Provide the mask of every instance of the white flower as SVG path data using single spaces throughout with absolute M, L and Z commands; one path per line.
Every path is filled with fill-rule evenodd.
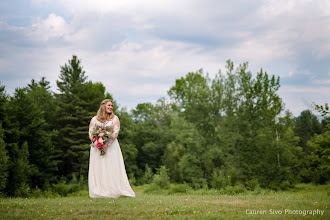
M 99 138 L 99 143 L 103 143 L 104 142 L 103 138 Z
M 104 136 L 104 133 L 100 133 L 99 136 L 102 137 Z

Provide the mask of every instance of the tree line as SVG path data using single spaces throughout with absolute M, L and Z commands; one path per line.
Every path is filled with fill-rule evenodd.
M 248 62 L 236 66 L 228 59 L 225 73 L 219 72 L 212 78 L 201 70 L 190 72 L 175 81 L 174 85 L 168 91 L 169 98 L 161 98 L 155 103 L 141 103 L 129 111 L 124 108 L 119 108 L 116 100 L 114 100 L 114 111 L 121 121 L 121 130 L 118 137 L 130 182 L 136 185 L 148 184 L 164 175 L 171 183 L 184 183 L 195 189 L 204 188 L 214 188 L 219 189 L 230 186 L 237 186 L 252 190 L 257 186 L 273 189 L 285 189 L 299 182 L 325 184 L 330 180 L 330 120 L 326 116 L 321 123 L 310 110 L 303 111 L 298 117 L 294 117 L 290 111 L 285 109 L 284 104 L 278 93 L 280 86 L 280 77 L 271 76 L 261 69 L 254 78 L 248 67 Z M 13 95 L 8 95 L 5 90 L 5 86 L 0 86 L 0 194 L 8 196 L 25 196 L 34 189 L 47 190 L 54 190 L 59 184 L 71 181 L 79 181 L 86 185 L 88 169 L 90 142 L 88 135 L 88 127 L 91 118 L 95 115 L 101 101 L 106 98 L 113 98 L 102 83 L 89 81 L 79 59 L 75 55 L 62 67 L 56 84 L 59 92 L 55 93 L 50 90 L 49 82 L 44 77 L 37 81 L 33 79 L 26 87 L 16 88 Z

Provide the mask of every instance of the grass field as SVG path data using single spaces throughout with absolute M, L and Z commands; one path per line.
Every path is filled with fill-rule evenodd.
M 291 190 L 278 192 L 262 190 L 258 192 L 246 192 L 234 195 L 227 195 L 215 190 L 208 190 L 190 191 L 186 193 L 169 194 L 166 190 L 152 193 L 143 193 L 144 187 L 135 187 L 136 198 L 127 198 L 123 197 L 116 199 L 90 199 L 86 191 L 77 193 L 68 197 L 50 198 L 0 198 L 0 213 L 1 219 L 9 220 L 10 219 L 330 219 L 330 185 L 316 186 L 302 184 Z M 309 213 L 311 211 L 318 212 L 313 214 Z

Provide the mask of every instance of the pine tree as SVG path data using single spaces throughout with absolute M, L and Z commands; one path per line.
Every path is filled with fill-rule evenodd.
M 0 170 L 0 194 L 3 193 L 4 193 L 4 189 L 6 188 L 8 177 L 8 163 L 9 157 L 8 157 L 6 148 L 5 143 L 3 139 L 4 134 L 1 122 L 0 125 L 0 165 L 1 163 Z
M 302 111 L 300 115 L 295 119 L 294 130 L 296 135 L 300 137 L 300 140 L 299 145 L 305 150 L 307 145 L 307 141 L 311 139 L 314 135 L 315 134 L 320 134 L 322 131 L 322 127 L 316 116 L 309 110 L 304 110 L 306 111 Z
M 55 145 L 57 138 L 57 132 L 54 125 L 55 120 L 55 100 L 50 90 L 49 83 L 43 76 L 39 82 L 32 80 L 30 85 L 28 83 L 27 92 L 28 99 L 34 104 L 30 107 L 31 111 L 28 113 L 36 112 L 29 118 L 32 118 L 31 127 L 29 127 L 29 137 L 24 139 L 28 140 L 30 157 L 29 156 L 29 161 L 34 170 L 37 170 L 31 174 L 33 180 L 31 186 L 36 187 L 43 188 L 44 184 L 54 182 L 56 179 L 55 175 L 58 170 L 58 162 L 61 160 L 59 152 L 56 150 Z
M 0 170 L 0 194 L 3 193 L 7 183 L 8 179 L 8 165 L 9 161 L 8 153 L 6 149 L 6 145 L 4 139 L 4 131 L 2 126 L 5 116 L 5 104 L 7 100 L 7 98 L 5 92 L 5 88 L 4 86 L 0 86 L 0 165 L 1 163 Z
M 58 145 L 62 149 L 63 161 L 60 165 L 60 174 L 66 176 L 71 176 L 73 172 L 78 176 L 82 175 L 86 176 L 88 171 L 88 163 L 90 143 L 88 136 L 88 128 L 90 120 L 96 113 L 100 103 L 105 97 L 105 88 L 102 83 L 97 83 L 87 82 L 87 77 L 79 59 L 74 54 L 72 58 L 68 63 L 61 67 L 60 75 L 57 84 L 60 93 L 56 95 L 56 103 L 58 107 L 56 112 L 57 128 L 59 132 Z
M 5 117 L 5 104 L 7 100 L 7 95 L 5 93 L 5 86 L 1 86 L 0 84 L 0 122 L 4 122 L 3 121 Z
M 29 158 L 29 154 L 28 145 L 26 141 L 22 144 L 22 145 L 20 149 L 19 149 L 17 161 L 15 165 L 12 169 L 13 169 L 13 181 L 12 183 L 14 187 L 15 191 L 15 195 L 21 197 L 26 197 L 29 195 L 30 189 L 29 185 L 31 172 L 31 169 L 28 158 Z

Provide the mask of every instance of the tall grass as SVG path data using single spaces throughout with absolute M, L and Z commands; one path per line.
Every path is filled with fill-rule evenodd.
M 195 191 L 182 185 L 178 186 L 173 185 L 168 189 L 159 189 L 159 191 L 149 191 L 145 192 L 146 186 L 133 187 L 136 193 L 136 198 L 129 198 L 123 197 L 116 199 L 89 199 L 87 191 L 81 191 L 71 194 L 67 197 L 51 198 L 0 198 L 0 216 L 4 219 L 77 219 L 245 219 L 249 218 L 258 219 L 330 219 L 329 201 L 330 195 L 330 185 L 317 186 L 302 184 L 294 188 L 287 191 L 276 191 L 266 190 L 237 192 L 233 193 L 229 190 L 228 192 L 217 190 L 199 190 Z M 317 210 L 324 211 L 323 215 L 319 214 L 315 215 L 291 214 L 285 213 L 285 210 Z M 261 211 L 266 210 L 266 213 L 260 214 L 252 214 L 250 213 L 257 210 Z

